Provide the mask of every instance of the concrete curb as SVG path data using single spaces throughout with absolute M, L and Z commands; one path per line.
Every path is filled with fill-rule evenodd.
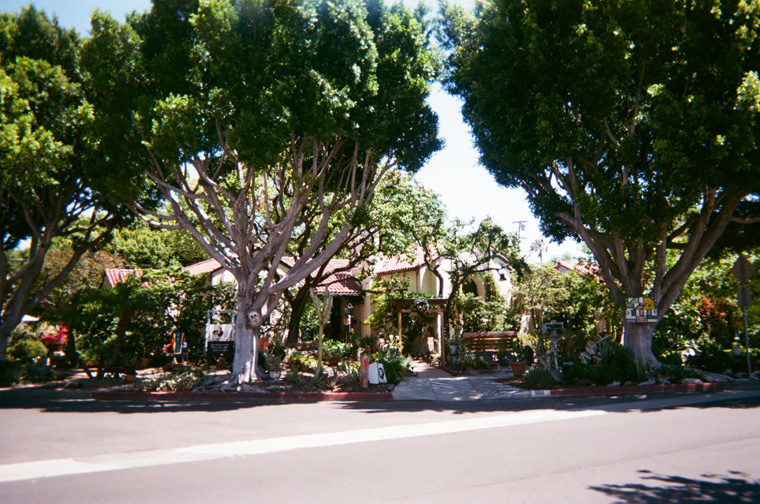
M 229 400 L 233 401 L 246 400 L 257 400 L 279 402 L 310 402 L 333 401 L 388 401 L 393 400 L 392 392 L 146 392 L 103 390 L 92 392 L 91 397 L 97 400 L 144 400 L 153 401 L 194 400 Z
M 131 400 L 164 401 L 208 400 L 245 401 L 258 400 L 272 402 L 370 401 L 394 401 L 393 392 L 216 392 L 143 392 L 111 390 L 92 391 L 91 398 L 98 400 Z M 673 393 L 696 393 L 717 392 L 734 389 L 742 389 L 737 382 L 713 382 L 684 384 L 587 387 L 568 389 L 526 390 L 504 397 L 483 400 L 501 400 L 535 398 L 560 398 Z M 406 401 L 411 399 L 400 399 Z

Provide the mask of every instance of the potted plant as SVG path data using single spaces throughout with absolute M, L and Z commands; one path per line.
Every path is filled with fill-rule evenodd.
M 282 359 L 280 355 L 270 353 L 266 355 L 266 363 L 270 374 L 270 378 L 275 379 L 279 379 L 281 371 L 280 367 Z
M 338 364 L 343 356 L 345 351 L 345 345 L 338 341 L 332 340 L 325 340 L 323 343 L 323 347 L 324 357 L 327 363 L 331 365 Z
M 511 351 L 512 357 L 509 364 L 514 376 L 519 377 L 523 375 L 528 367 L 533 361 L 533 351 L 531 347 L 522 344 L 522 343 L 518 338 L 514 338 Z

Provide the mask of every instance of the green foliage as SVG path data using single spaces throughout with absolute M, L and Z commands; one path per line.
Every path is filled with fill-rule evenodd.
M 206 378 L 205 374 L 199 369 L 190 369 L 179 372 L 161 375 L 155 378 L 146 378 L 136 380 L 134 384 L 134 390 L 144 392 L 187 392 L 191 391 L 200 385 Z
M 24 383 L 42 383 L 57 380 L 61 377 L 54 369 L 42 362 L 0 361 L 0 386 L 11 386 Z
M 760 179 L 754 176 L 757 156 L 760 47 L 755 42 L 760 24 L 760 6 L 755 3 L 722 1 L 690 3 L 637 0 L 626 2 L 571 2 L 508 0 L 479 4 L 474 15 L 445 3 L 440 29 L 446 47 L 452 49 L 447 62 L 446 86 L 464 100 L 463 113 L 473 131 L 483 164 L 503 186 L 525 188 L 533 211 L 541 221 L 543 234 L 559 240 L 571 235 L 583 240 L 594 255 L 609 293 L 622 308 L 626 298 L 652 293 L 660 316 L 665 315 L 686 281 L 723 232 L 742 201 L 760 192 Z M 633 335 L 630 343 L 648 363 L 658 364 L 650 349 L 652 326 Z M 668 249 L 678 254 L 676 262 L 667 256 Z
M 462 331 L 469 332 L 502 331 L 516 329 L 508 314 L 506 301 L 500 294 L 497 289 L 495 280 L 491 274 L 478 275 L 479 280 L 483 282 L 485 293 L 485 300 L 481 299 L 476 293 L 468 292 L 463 293 L 454 299 L 451 308 L 452 318 L 462 321 Z
M 736 305 L 736 290 L 738 285 L 735 277 L 730 271 L 736 258 L 735 254 L 706 259 L 698 270 L 692 275 L 668 314 L 660 321 L 654 335 L 654 350 L 663 361 L 675 364 L 681 364 L 681 353 L 686 351 L 697 354 L 698 367 L 705 365 L 705 369 L 721 372 L 731 367 L 730 358 L 721 356 L 738 346 L 744 347 L 744 338 L 737 340 L 738 335 L 744 332 L 743 317 L 740 310 Z M 753 324 L 757 325 L 757 317 L 750 314 L 749 319 L 751 332 Z M 758 278 L 755 274 L 753 282 L 757 282 Z M 693 356 L 689 362 L 695 361 Z
M 131 203 L 142 198 L 143 170 L 132 163 L 133 157 L 128 154 L 136 146 L 115 125 L 99 123 L 100 109 L 92 92 L 89 69 L 80 59 L 81 41 L 73 30 L 66 30 L 30 5 L 14 14 L 0 13 L 0 160 L 0 231 L 2 235 L 0 262 L 7 265 L 8 253 L 25 239 L 29 244 L 16 257 L 22 261 L 10 269 L 4 267 L 0 279 L 0 300 L 2 316 L 0 323 L 0 354 L 4 354 L 8 337 L 22 315 L 39 306 L 64 279 L 86 251 L 95 250 L 106 241 L 111 230 L 132 218 Z M 39 275 L 56 240 L 63 238 L 71 252 L 55 276 Z M 119 142 L 109 143 L 105 138 L 115 133 Z
M 181 266 L 187 266 L 208 259 L 208 255 L 192 238 L 187 231 L 181 230 L 171 231 L 154 228 L 142 221 L 137 221 L 128 227 L 115 231 L 108 247 L 112 251 L 133 267 L 158 269 Z
M 317 359 L 311 355 L 293 350 L 288 354 L 287 359 L 288 364 L 292 370 L 299 371 L 313 371 L 317 369 Z
M 411 369 L 412 357 L 399 354 L 393 351 L 387 351 L 385 352 L 377 353 L 373 354 L 373 360 L 383 365 L 387 379 L 389 384 L 396 384 L 402 381 Z
M 353 348 L 351 344 L 339 342 L 339 341 L 328 339 L 323 342 L 323 350 L 326 358 L 337 358 L 344 359 L 350 357 Z
M 522 362 L 526 362 L 530 365 L 533 361 L 534 357 L 534 352 L 531 346 L 525 344 L 517 337 L 512 339 L 509 346 L 510 348 L 510 353 L 509 355 L 512 360 Z
M 192 277 L 178 270 L 144 272 L 142 276 L 134 276 L 110 289 L 88 291 L 77 305 L 80 316 L 74 329 L 77 335 L 77 343 L 83 359 L 104 362 L 112 360 L 111 366 L 122 365 L 146 357 L 158 363 L 164 359 L 163 347 L 171 341 L 172 335 L 181 333 L 188 346 L 190 359 L 197 362 L 203 358 L 204 331 L 207 310 L 217 307 L 229 308 L 234 298 L 233 289 L 228 285 L 211 287 L 206 276 Z
M 517 314 L 528 313 L 531 317 L 533 329 L 537 333 L 543 330 L 543 324 L 555 320 L 564 324 L 565 330 L 562 340 L 562 351 L 567 356 L 575 356 L 582 350 L 588 340 L 596 336 L 598 321 L 603 320 L 607 331 L 613 334 L 620 332 L 621 312 L 597 277 L 592 273 L 581 274 L 575 271 L 561 273 L 549 265 L 531 268 L 518 282 L 516 295 L 510 310 Z M 587 267 L 590 263 L 580 263 Z
M 299 374 L 299 373 L 295 368 L 291 368 L 285 376 L 284 379 L 285 382 L 294 386 L 302 386 L 306 384 L 306 380 L 304 376 Z
M 524 376 L 526 387 L 529 389 L 537 390 L 548 389 L 557 384 L 549 369 L 542 365 L 534 365 L 527 370 Z
M 707 340 L 698 348 L 695 355 L 688 357 L 687 364 L 696 368 L 718 373 L 724 373 L 730 370 L 735 365 L 735 360 L 729 355 L 729 351 L 724 349 L 718 343 Z M 746 369 L 746 358 L 742 363 Z
M 397 332 L 396 325 L 396 320 L 394 316 L 394 302 L 398 300 L 407 299 L 411 299 L 414 295 L 408 291 L 410 281 L 395 276 L 387 280 L 377 280 L 373 285 L 373 290 L 371 297 L 373 311 L 363 323 L 369 325 L 378 336 L 387 338 Z
M 11 359 L 21 362 L 29 362 L 48 356 L 48 350 L 42 342 L 34 334 L 23 331 L 17 331 L 13 333 L 9 342 L 8 355 Z
M 470 368 L 474 370 L 483 370 L 488 369 L 489 365 L 484 359 L 478 357 L 474 357 L 474 355 L 469 354 L 464 357 L 460 364 L 460 368 Z
M 646 379 L 647 375 L 651 370 L 635 358 L 630 349 L 617 345 L 609 345 L 604 348 L 601 356 L 602 362 L 597 365 L 588 365 L 581 362 L 575 362 L 564 375 L 569 381 L 578 380 L 590 380 L 597 385 L 609 385 L 616 382 L 623 384 L 627 382 L 638 383 Z
M 156 0 L 148 13 L 132 15 L 123 27 L 102 13 L 95 16 L 92 35 L 83 49 L 84 56 L 101 62 L 95 84 L 103 88 L 116 120 L 132 119 L 142 141 L 144 165 L 170 205 L 145 216 L 186 230 L 235 277 L 242 290 L 238 312 L 272 311 L 279 298 L 324 265 L 348 240 L 353 223 L 365 223 L 368 203 L 383 172 L 397 168 L 414 172 L 442 145 L 437 136 L 437 119 L 425 100 L 439 67 L 422 20 L 400 5 L 388 6 L 382 2 L 309 0 L 302 2 L 240 2 L 228 0 L 178 3 L 171 0 Z M 256 357 L 247 350 L 238 352 L 233 366 L 240 382 L 254 379 L 247 373 Z M 285 275 L 273 272 L 286 250 L 296 263 Z

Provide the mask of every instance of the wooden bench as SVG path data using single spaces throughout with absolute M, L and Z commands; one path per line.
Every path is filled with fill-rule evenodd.
M 518 333 L 515 331 L 495 331 L 493 332 L 467 332 L 462 334 L 463 341 L 469 350 L 474 351 L 486 351 L 497 352 L 499 349 L 499 343 L 503 341 L 508 341 L 516 337 Z

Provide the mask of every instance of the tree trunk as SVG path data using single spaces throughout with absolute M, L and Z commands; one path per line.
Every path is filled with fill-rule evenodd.
M 7 349 L 8 343 L 12 330 L 6 330 L 5 325 L 7 324 L 3 323 L 0 326 L 0 361 L 7 361 Z M 10 327 L 10 324 L 7 325 Z
M 298 342 L 300 334 L 300 323 L 306 308 L 309 297 L 309 288 L 303 287 L 298 290 L 296 295 L 291 302 L 291 317 L 288 324 L 288 332 L 286 340 L 286 345 L 294 345 Z
M 630 322 L 626 321 L 624 324 L 623 346 L 631 349 L 636 360 L 641 362 L 654 368 L 658 368 L 662 367 L 662 363 L 657 359 L 652 351 L 652 340 L 653 334 L 656 324 Z
M 256 369 L 258 365 L 258 335 L 261 322 L 261 318 L 259 314 L 256 326 L 249 319 L 249 313 L 251 313 L 251 306 L 245 294 L 238 294 L 236 312 L 235 333 L 234 337 L 235 347 L 232 372 L 237 383 L 241 384 L 256 381 L 257 378 Z M 256 322 L 255 316 L 250 317 Z

